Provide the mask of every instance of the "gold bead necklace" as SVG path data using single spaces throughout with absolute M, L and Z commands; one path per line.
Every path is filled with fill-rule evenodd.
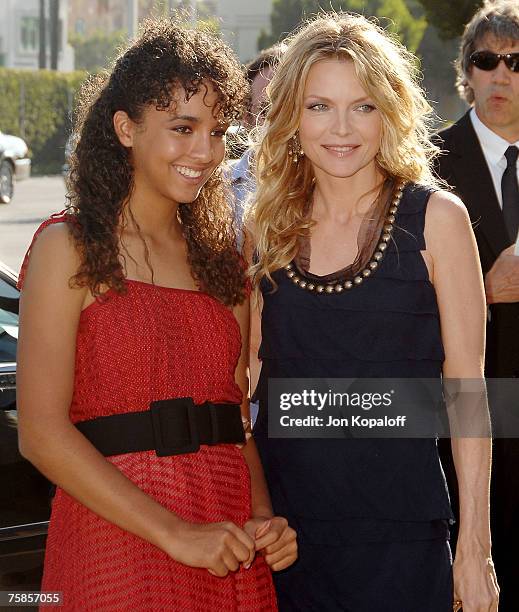
M 345 290 L 350 290 L 356 286 L 360 286 L 379 266 L 383 258 L 386 251 L 393 232 L 396 215 L 402 196 L 403 191 L 405 186 L 405 182 L 401 182 L 397 186 L 387 215 L 385 219 L 380 240 L 371 259 L 364 269 L 354 276 L 352 280 L 348 280 L 324 284 L 318 284 L 307 279 L 299 277 L 292 262 L 286 265 L 285 270 L 287 275 L 295 285 L 305 290 L 322 294 L 342 293 Z

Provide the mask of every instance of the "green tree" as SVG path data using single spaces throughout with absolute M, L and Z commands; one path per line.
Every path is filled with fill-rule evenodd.
M 258 40 L 258 49 L 263 49 L 286 37 L 301 21 L 305 15 L 305 0 L 274 0 L 272 7 L 271 18 L 271 32 L 262 31 Z
M 106 68 L 116 56 L 118 50 L 126 40 L 127 35 L 125 31 L 106 32 L 99 30 L 87 36 L 81 35 L 74 35 L 70 37 L 69 42 L 74 48 L 75 54 L 75 66 L 76 70 L 85 70 L 89 72 L 96 72 L 103 68 Z
M 389 30 L 397 34 L 410 50 L 415 51 L 420 43 L 427 24 L 423 8 L 414 0 L 360 0 L 274 0 L 271 17 L 271 32 L 267 34 L 264 30 L 260 35 L 258 42 L 258 48 L 264 48 L 282 39 L 300 23 L 302 19 L 320 11 L 334 10 L 339 11 L 353 11 L 369 16 L 374 16 L 378 18 L 383 26 L 387 26 Z
M 389 30 L 396 34 L 407 47 L 410 51 L 414 52 L 418 49 L 427 25 L 427 21 L 423 13 L 415 3 L 407 2 L 404 0 L 381 0 L 365 3 L 371 5 L 370 9 L 373 15 L 379 18 L 383 25 L 385 20 L 389 19 Z M 411 4 L 413 4 L 414 11 L 411 10 Z
M 458 39 L 445 40 L 440 38 L 438 30 L 433 26 L 428 26 L 417 52 L 421 59 L 421 67 L 423 74 L 422 86 L 426 89 L 428 99 L 434 107 L 440 121 L 438 126 L 444 121 L 452 121 L 458 118 L 465 110 L 465 105 L 459 96 L 455 87 L 456 75 L 454 67 L 454 61 L 457 55 L 458 45 Z
M 462 34 L 464 26 L 471 18 L 478 8 L 482 6 L 484 0 L 418 0 L 424 9 L 428 23 L 435 26 L 437 28 L 440 38 L 446 40 L 458 37 Z
M 67 73 L 47 70 L 16 70 L 0 68 L 0 117 L 2 117 L 2 129 L 7 133 L 22 136 L 28 145 L 33 164 L 34 175 L 60 172 L 64 159 L 65 144 L 70 131 L 71 116 L 74 105 L 74 98 L 85 76 L 83 72 L 71 72 Z

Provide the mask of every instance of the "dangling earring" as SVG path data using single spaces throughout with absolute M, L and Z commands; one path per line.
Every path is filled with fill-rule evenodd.
M 304 152 L 301 146 L 298 136 L 297 131 L 291 138 L 288 143 L 288 155 L 292 160 L 293 163 L 297 163 L 299 160 L 299 158 L 304 156 Z

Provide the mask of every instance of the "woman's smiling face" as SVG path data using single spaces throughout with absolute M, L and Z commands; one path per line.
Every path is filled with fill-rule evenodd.
M 152 105 L 145 109 L 141 120 L 132 131 L 130 142 L 135 184 L 145 187 L 147 191 L 153 193 L 177 203 L 192 203 L 198 196 L 202 187 L 223 159 L 225 154 L 225 133 L 228 126 L 220 124 L 215 111 L 217 104 L 217 94 L 209 83 L 186 101 L 184 89 L 179 89 L 172 105 L 172 109 L 158 110 Z
M 365 169 L 372 171 L 376 156 L 380 148 L 382 129 L 381 116 L 374 103 L 360 83 L 355 73 L 353 61 L 345 59 L 326 59 L 315 63 L 310 69 L 304 90 L 303 109 L 299 129 L 299 136 L 302 148 L 306 156 L 311 163 L 317 180 L 323 175 L 328 175 L 338 178 L 348 178 Z

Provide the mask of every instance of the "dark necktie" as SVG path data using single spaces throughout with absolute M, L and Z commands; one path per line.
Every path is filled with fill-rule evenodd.
M 507 166 L 503 174 L 501 183 L 503 207 L 503 212 L 505 223 L 509 236 L 511 242 L 515 242 L 517 237 L 519 226 L 519 188 L 517 176 L 517 161 L 519 154 L 519 148 L 515 146 L 509 146 L 504 155 L 507 161 Z

